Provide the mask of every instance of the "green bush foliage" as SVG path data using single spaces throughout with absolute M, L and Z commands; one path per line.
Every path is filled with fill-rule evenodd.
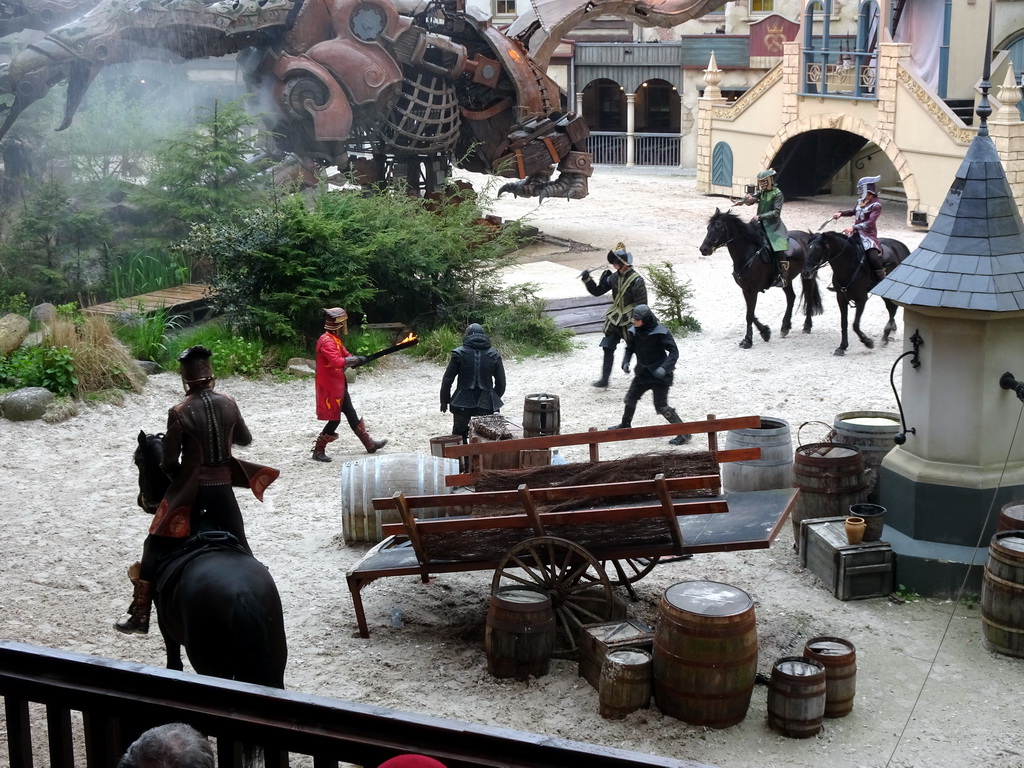
M 44 387 L 59 396 L 73 395 L 76 391 L 79 383 L 74 369 L 74 355 L 68 347 L 33 346 L 17 348 L 10 356 L 0 361 L 0 384 L 9 388 L 32 387 Z
M 652 265 L 642 268 L 652 292 L 656 297 L 652 305 L 659 321 L 676 334 L 682 337 L 702 330 L 699 321 L 690 314 L 690 302 L 693 296 L 690 280 L 680 280 L 676 274 L 673 265 L 665 260 L 660 266 Z
M 135 314 L 131 314 L 127 321 L 113 321 L 113 326 L 116 336 L 127 345 L 133 357 L 138 360 L 148 360 L 159 364 L 165 368 L 169 362 L 167 346 L 167 335 L 180 327 L 184 318 L 177 315 L 173 316 L 163 307 L 151 313 L 144 313 L 140 303 Z

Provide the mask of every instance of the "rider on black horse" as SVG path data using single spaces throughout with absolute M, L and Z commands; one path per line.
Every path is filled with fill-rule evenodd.
M 873 177 L 862 177 L 857 184 L 859 197 L 857 205 L 853 208 L 836 212 L 833 216 L 833 220 L 848 216 L 855 216 L 855 221 L 852 227 L 847 228 L 843 231 L 859 246 L 866 256 L 868 263 L 878 282 L 886 278 L 886 274 L 881 256 L 882 251 L 877 232 L 877 221 L 883 209 L 877 195 L 877 183 L 881 180 L 880 176 Z
M 162 558 L 180 548 L 187 540 L 202 515 L 204 527 L 216 528 L 233 535 L 245 551 L 251 554 L 245 535 L 243 520 L 231 486 L 248 487 L 261 502 L 263 492 L 279 475 L 279 470 L 235 459 L 231 454 L 231 444 L 250 445 L 252 437 L 233 398 L 213 391 L 215 381 L 210 360 L 211 352 L 202 346 L 193 346 L 179 356 L 180 370 L 186 393 L 184 400 L 169 410 L 161 468 L 172 480 L 162 500 L 140 498 L 140 504 L 155 515 L 144 545 L 142 560 L 129 568 L 129 577 L 134 585 L 134 596 L 126 618 L 114 624 L 115 628 L 124 633 L 148 633 L 154 585 Z
M 767 249 L 777 274 L 773 287 L 786 287 L 788 283 L 789 262 L 786 257 L 789 246 L 787 229 L 781 218 L 784 196 L 773 181 L 777 171 L 770 168 L 757 173 L 757 192 L 742 199 L 738 204 L 747 205 L 757 204 L 757 213 L 752 219 L 752 223 L 759 224 L 765 239 Z

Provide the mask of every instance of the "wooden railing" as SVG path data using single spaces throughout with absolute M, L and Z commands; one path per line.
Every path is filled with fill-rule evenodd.
M 311 756 L 314 768 L 337 768 L 342 762 L 371 768 L 400 753 L 427 754 L 451 768 L 561 768 L 578 765 L 590 768 L 700 768 L 699 764 L 488 726 L 470 724 L 379 707 L 190 674 L 0 640 L 0 696 L 4 697 L 8 767 L 21 768 L 47 764 L 51 768 L 111 768 L 138 734 L 153 725 L 186 721 L 215 741 L 219 768 L 242 765 L 242 744 L 261 745 L 267 766 L 288 766 L 290 755 Z

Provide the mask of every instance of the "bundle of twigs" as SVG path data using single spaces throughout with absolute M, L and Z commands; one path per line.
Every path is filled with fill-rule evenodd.
M 576 463 L 520 469 L 484 471 L 475 484 L 475 491 L 515 490 L 521 483 L 533 488 L 587 485 L 594 485 L 652 479 L 660 473 L 669 478 L 718 474 L 719 469 L 713 453 L 705 452 L 669 452 L 645 454 L 618 460 Z M 592 497 L 563 502 L 556 505 L 537 505 L 545 512 L 598 506 L 602 497 Z M 696 489 L 672 494 L 678 498 L 714 497 L 717 493 L 712 489 Z M 603 497 L 615 504 L 649 500 L 652 496 L 632 496 Z M 507 514 L 513 510 L 499 510 L 492 508 L 484 514 Z

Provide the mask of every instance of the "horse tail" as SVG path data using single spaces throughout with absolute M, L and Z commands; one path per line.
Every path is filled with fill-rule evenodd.
M 802 276 L 802 290 L 799 307 L 804 313 L 806 317 L 819 316 L 823 314 L 824 310 L 822 298 L 817 280 L 816 273 L 808 277 Z

